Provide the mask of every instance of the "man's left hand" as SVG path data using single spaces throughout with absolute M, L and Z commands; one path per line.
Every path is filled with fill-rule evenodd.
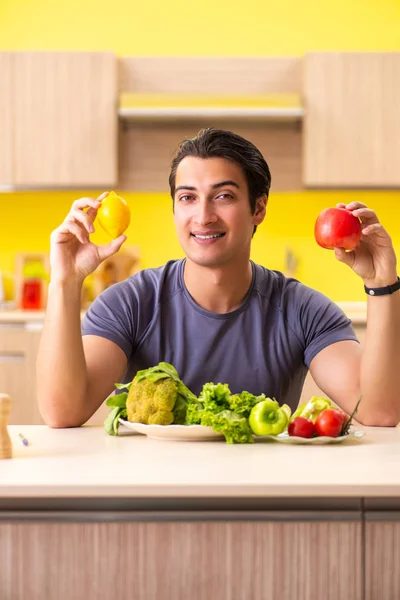
M 386 286 L 394 284 L 397 280 L 396 261 L 396 257 L 391 238 L 388 233 L 381 224 L 375 212 L 364 204 L 359 202 L 353 202 L 349 204 L 337 204 L 337 207 L 349 210 L 357 217 L 361 219 L 361 229 L 362 227 L 361 239 L 358 246 L 354 250 L 346 252 L 343 248 L 335 248 L 335 255 L 338 260 L 346 264 L 363 279 L 365 286 L 373 288 Z

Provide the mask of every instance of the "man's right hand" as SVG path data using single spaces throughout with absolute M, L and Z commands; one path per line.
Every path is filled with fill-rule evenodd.
M 74 202 L 69 213 L 63 223 L 51 233 L 51 239 L 50 261 L 51 267 L 51 281 L 58 283 L 74 282 L 82 284 L 85 278 L 95 270 L 101 262 L 118 251 L 126 239 L 125 235 L 120 236 L 104 246 L 97 246 L 89 241 L 89 235 L 94 232 L 94 222 L 102 200 L 107 196 L 107 191 L 97 199 L 89 198 L 82 198 Z

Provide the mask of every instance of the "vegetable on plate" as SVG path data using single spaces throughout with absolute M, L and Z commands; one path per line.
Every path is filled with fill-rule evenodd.
M 118 435 L 119 419 L 127 419 L 132 422 L 151 424 L 169 425 L 173 423 L 178 424 L 185 424 L 188 402 L 196 401 L 196 396 L 190 391 L 180 379 L 176 370 L 172 365 L 161 361 L 157 366 L 137 372 L 132 382 L 125 384 L 116 384 L 116 389 L 125 389 L 129 390 L 107 398 L 106 404 L 113 408 L 104 423 L 105 431 L 111 435 Z
M 258 403 L 252 408 L 249 419 L 249 423 L 252 430 L 257 436 L 270 435 L 278 435 L 283 432 L 287 428 L 291 411 L 288 405 L 279 406 L 279 403 L 274 399 L 267 398 Z
M 161 361 L 157 366 L 138 371 L 131 382 L 115 384 L 121 392 L 108 398 L 106 404 L 112 409 L 104 422 L 105 431 L 111 435 L 118 435 L 120 419 L 148 425 L 202 425 L 224 435 L 226 442 L 230 444 L 254 443 L 254 437 L 277 436 L 287 430 L 290 436 L 309 438 L 319 436 L 335 437 L 348 434 L 351 422 L 360 402 L 360 398 L 351 416 L 346 415 L 341 409 L 334 407 L 329 399 L 314 396 L 307 402 L 299 406 L 292 416 L 289 405 L 280 405 L 276 399 L 266 397 L 264 393 L 257 396 L 247 391 L 236 394 L 232 394 L 228 384 L 208 382 L 204 384 L 198 397 L 185 385 L 172 365 Z

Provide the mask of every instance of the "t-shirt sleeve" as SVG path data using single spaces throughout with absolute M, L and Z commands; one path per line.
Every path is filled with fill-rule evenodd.
M 311 362 L 316 355 L 326 347 L 337 342 L 347 340 L 352 340 L 358 342 L 357 336 L 355 334 L 350 320 L 344 313 L 340 307 L 323 294 L 306 286 L 302 286 L 301 293 L 302 297 L 299 309 L 299 318 L 297 326 L 304 341 L 304 363 L 309 367 Z
M 124 283 L 119 283 L 108 288 L 97 297 L 89 308 L 83 320 L 81 328 L 82 335 L 94 335 L 108 339 L 118 345 L 124 352 L 129 360 L 134 350 L 135 344 L 135 325 L 133 299 L 128 297 L 128 292 Z

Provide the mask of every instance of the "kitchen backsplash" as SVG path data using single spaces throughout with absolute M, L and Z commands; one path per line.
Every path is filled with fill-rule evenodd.
M 400 253 L 400 191 L 325 192 L 277 193 L 271 192 L 267 210 L 267 215 L 263 224 L 258 228 L 253 240 L 252 259 L 268 267 L 292 274 L 304 283 L 321 291 L 336 301 L 365 301 L 365 294 L 359 280 L 347 267 L 336 260 L 332 252 L 320 248 L 316 243 L 313 236 L 314 223 L 320 211 L 339 202 L 362 201 L 377 211 L 381 221 L 389 230 L 399 257 Z M 9 300 L 13 294 L 13 281 L 17 252 L 48 252 L 50 232 L 65 218 L 74 199 L 87 195 L 97 196 L 101 191 L 91 192 L 86 190 L 62 192 L 6 193 L 0 195 L 0 270 L 3 276 L 5 298 Z M 171 197 L 166 193 L 136 193 L 122 192 L 123 197 L 129 202 L 132 214 L 131 224 L 127 231 L 128 238 L 125 244 L 128 250 L 134 248 L 140 255 L 140 268 L 158 267 L 168 260 L 183 257 L 174 229 Z M 92 238 L 95 243 L 103 244 L 109 241 L 105 233 L 97 230 Z

